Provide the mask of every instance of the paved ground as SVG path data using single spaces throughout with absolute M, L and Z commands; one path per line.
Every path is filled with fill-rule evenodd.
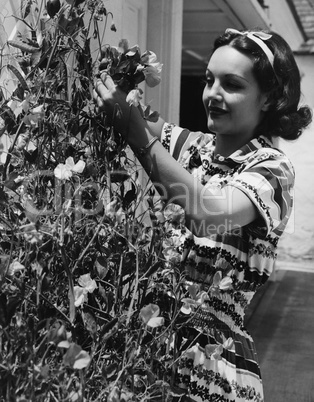
M 261 366 L 265 395 L 265 402 L 314 402 L 314 262 L 295 262 L 279 264 L 276 275 L 254 301 L 247 314 L 247 326 L 255 340 Z

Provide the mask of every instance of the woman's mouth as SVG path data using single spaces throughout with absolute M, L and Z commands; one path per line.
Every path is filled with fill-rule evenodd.
M 219 116 L 223 115 L 227 113 L 227 111 L 221 108 L 213 106 L 210 106 L 208 110 L 208 113 L 212 116 Z

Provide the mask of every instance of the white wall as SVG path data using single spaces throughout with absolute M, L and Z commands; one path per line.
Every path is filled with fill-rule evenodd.
M 314 263 L 314 154 L 314 122 L 302 135 L 299 139 L 293 142 L 289 142 L 281 140 L 279 146 L 285 152 L 292 162 L 295 168 L 296 173 L 295 192 L 295 206 L 293 215 L 288 226 L 288 230 L 283 237 L 280 244 L 281 251 L 279 255 L 279 259 L 288 259 L 295 258 Z M 302 80 L 302 103 L 307 104 L 313 109 L 314 107 L 314 55 L 305 55 L 301 56 L 295 56 L 303 77 Z
M 271 29 L 281 35 L 289 44 L 293 51 L 298 50 L 304 39 L 294 18 L 292 14 L 289 6 L 287 0 L 267 0 L 268 8 L 267 13 L 271 23 Z

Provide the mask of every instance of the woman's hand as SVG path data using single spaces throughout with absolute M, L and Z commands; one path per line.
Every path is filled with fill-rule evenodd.
M 164 125 L 164 121 L 160 116 L 155 122 L 144 120 L 143 115 L 137 107 L 129 105 L 126 100 L 127 94 L 118 87 L 107 73 L 103 72 L 95 84 L 95 88 L 93 92 L 93 97 L 99 112 L 105 112 L 108 123 L 113 125 L 126 139 L 130 145 L 138 148 L 139 147 L 145 146 L 152 137 L 156 137 L 160 138 L 163 125 Z
M 127 127 L 130 122 L 130 108 L 126 100 L 126 95 L 114 82 L 111 77 L 106 73 L 104 71 L 96 81 L 95 86 L 93 93 L 93 97 L 98 109 L 98 112 L 103 112 L 106 114 L 109 124 L 113 124 L 116 129 L 123 135 L 126 135 Z

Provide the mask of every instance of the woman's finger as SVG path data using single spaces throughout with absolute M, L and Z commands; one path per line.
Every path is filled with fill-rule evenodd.
M 107 89 L 110 90 L 114 89 L 116 86 L 113 80 L 109 74 L 105 72 L 104 72 L 100 74 L 100 76 L 101 80 Z
M 96 90 L 93 90 L 93 98 L 94 102 L 96 105 L 99 111 L 104 111 L 105 109 L 105 104 L 101 97 L 97 94 Z
M 97 96 L 99 96 L 105 99 L 109 94 L 110 92 L 104 84 L 102 80 L 99 78 L 98 78 L 95 83 L 95 89 Z

